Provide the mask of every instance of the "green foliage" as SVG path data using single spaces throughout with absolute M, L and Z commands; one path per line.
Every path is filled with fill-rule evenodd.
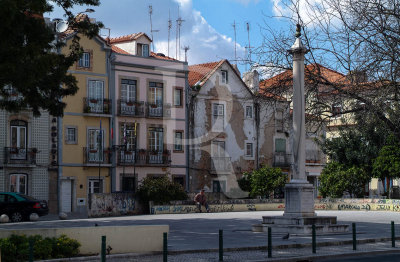
M 319 191 L 323 197 L 341 198 L 343 194 L 347 193 L 354 197 L 363 197 L 364 191 L 364 185 L 370 181 L 370 177 L 364 169 L 356 166 L 348 167 L 344 165 L 334 161 L 329 163 L 323 170 L 320 177 L 320 184 Z
M 47 238 L 43 238 L 39 235 L 30 236 L 28 237 L 24 235 L 12 235 L 8 238 L 0 239 L 1 261 L 10 262 L 27 261 L 29 257 L 29 241 L 33 239 L 34 247 L 34 256 L 35 260 L 39 260 L 55 258 L 64 258 L 71 257 L 75 256 L 79 254 L 79 250 L 80 244 L 77 240 L 71 239 L 64 235 L 62 235 L 59 237 Z
M 0 41 L 0 76 L 0 108 L 13 112 L 17 112 L 26 108 L 30 107 L 35 116 L 40 115 L 40 109 L 48 110 L 53 116 L 62 116 L 65 105 L 62 101 L 63 97 L 75 94 L 78 90 L 76 78 L 66 71 L 79 59 L 82 53 L 82 49 L 79 43 L 79 35 L 85 35 L 89 37 L 95 36 L 103 25 L 99 23 L 92 23 L 87 19 L 76 20 L 71 10 L 75 5 L 92 5 L 96 6 L 100 4 L 100 0 L 59 0 L 55 1 L 43 0 L 28 1 L 24 0 L 0 0 L 0 34 L 7 37 L 7 41 Z M 62 41 L 55 42 L 55 33 L 51 27 L 47 25 L 41 15 L 51 11 L 53 7 L 50 3 L 54 3 L 63 8 L 70 27 L 78 33 L 74 35 L 68 54 L 59 54 L 54 51 L 66 44 Z
M 380 149 L 378 157 L 374 160 L 373 165 L 373 173 L 374 177 L 379 178 L 383 180 L 386 178 L 400 178 L 400 148 L 397 143 L 393 145 L 386 145 Z
M 284 186 L 287 181 L 287 175 L 283 174 L 280 168 L 273 168 L 265 166 L 261 168 L 250 173 L 245 173 L 242 178 L 238 180 L 239 185 L 243 191 L 250 191 L 250 196 L 254 197 L 258 196 L 267 197 L 276 190 L 280 190 Z
M 149 201 L 154 201 L 155 204 L 164 204 L 168 203 L 173 200 L 187 200 L 187 195 L 183 188 L 180 184 L 172 182 L 167 176 L 164 176 L 159 178 L 154 178 L 148 177 L 143 179 L 139 187 L 138 191 L 138 195 L 142 204 L 147 205 Z

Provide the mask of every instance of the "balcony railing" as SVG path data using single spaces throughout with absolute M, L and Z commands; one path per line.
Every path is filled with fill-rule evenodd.
M 109 99 L 86 98 L 85 98 L 84 99 L 83 112 L 85 113 L 104 114 L 110 114 L 111 112 L 111 100 Z
M 290 167 L 291 161 L 291 155 L 283 152 L 275 152 L 274 155 L 274 161 L 273 166 L 276 167 Z
M 147 112 L 147 116 L 150 117 L 163 117 L 164 114 L 163 113 L 164 107 L 163 109 L 163 104 L 147 103 L 146 102 Z
M 170 150 L 158 151 L 149 150 L 141 149 L 135 151 L 133 150 L 124 150 L 122 149 L 117 151 L 118 161 L 118 165 L 129 165 L 146 166 L 151 165 L 149 166 L 156 165 L 165 166 L 169 166 L 171 161 L 171 155 Z
M 36 163 L 36 159 L 37 149 L 35 148 L 30 148 L 10 147 L 5 147 L 5 164 L 10 164 L 31 165 L 35 165 Z
M 231 158 L 229 157 L 211 157 L 210 161 L 211 163 L 211 171 L 216 172 L 220 172 L 231 171 Z
M 118 101 L 118 114 L 122 116 L 127 116 L 144 117 L 145 115 L 145 107 L 144 102 L 133 101 L 119 100 Z
M 90 148 L 84 147 L 83 150 L 84 158 L 83 162 L 85 163 L 83 164 L 110 164 L 110 157 L 111 153 L 110 149 L 106 148 L 101 150 L 94 148 Z

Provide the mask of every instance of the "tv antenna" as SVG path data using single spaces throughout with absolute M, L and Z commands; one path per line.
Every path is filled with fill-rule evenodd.
M 246 28 L 248 36 L 248 46 L 246 48 L 248 58 L 247 60 L 250 65 L 252 60 L 251 57 L 251 48 L 252 48 L 250 44 L 250 23 L 248 22 L 246 22 Z M 246 64 L 246 71 L 247 69 L 247 62 Z
M 186 20 L 182 20 L 180 16 L 179 9 L 179 4 L 178 7 L 178 19 L 176 21 L 177 25 L 176 32 L 176 59 L 179 60 L 180 58 L 180 29 L 182 25 L 182 21 L 183 22 Z
M 235 19 L 234 22 L 232 26 L 233 26 L 234 32 L 234 49 L 235 61 L 237 61 L 237 49 L 236 44 L 237 46 L 236 37 L 236 26 L 237 26 L 235 22 Z
M 170 33 L 172 26 L 172 21 L 170 17 L 170 11 L 169 9 L 169 13 L 168 28 L 168 46 L 167 55 L 169 58 L 170 43 Z
M 154 53 L 154 43 L 153 32 L 159 32 L 159 30 L 153 30 L 152 25 L 152 16 L 153 10 L 152 5 L 149 5 L 149 9 L 150 25 L 150 29 L 152 44 L 152 50 Z
M 190 47 L 188 46 L 184 46 L 183 49 L 185 53 L 185 62 L 187 62 L 187 53 L 189 49 L 190 51 Z

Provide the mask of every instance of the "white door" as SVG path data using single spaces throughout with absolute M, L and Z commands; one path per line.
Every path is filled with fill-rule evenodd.
M 65 213 L 72 212 L 72 180 L 62 180 L 61 183 L 61 212 L 67 212 Z

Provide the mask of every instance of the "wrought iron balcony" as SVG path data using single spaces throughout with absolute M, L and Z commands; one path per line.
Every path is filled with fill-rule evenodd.
M 170 166 L 171 160 L 171 154 L 170 150 L 157 151 L 151 150 L 140 149 L 135 151 L 133 150 L 125 150 L 122 148 L 117 151 L 118 161 L 118 165 L 127 165 L 148 166 Z
M 291 155 L 284 152 L 275 152 L 274 155 L 274 159 L 273 166 L 276 167 L 290 167 L 291 161 Z
M 147 112 L 147 117 L 163 117 L 164 114 L 163 113 L 164 107 L 163 109 L 163 104 L 147 103 L 146 102 Z
M 94 148 L 90 148 L 84 147 L 83 150 L 84 158 L 83 162 L 85 163 L 83 164 L 110 164 L 110 158 L 111 152 L 109 148 L 102 149 L 102 150 Z
M 137 154 L 136 151 L 132 150 L 130 150 L 118 149 L 117 154 L 117 161 L 118 165 L 134 165 L 137 161 L 136 156 L 137 158 Z
M 227 172 L 231 171 L 231 158 L 229 157 L 211 157 L 210 161 L 211 165 L 211 171 L 214 172 Z
M 110 114 L 111 112 L 111 100 L 109 99 L 86 98 L 85 98 L 84 99 L 83 112 L 85 113 L 104 114 Z
M 145 107 L 144 102 L 140 101 L 134 101 L 118 100 L 118 114 L 121 116 L 127 116 L 144 117 L 145 115 Z
M 321 156 L 322 152 L 318 150 L 306 150 L 306 163 L 321 163 L 321 161 L 322 157 Z
M 36 159 L 37 149 L 35 148 L 31 148 L 11 147 L 5 147 L 5 164 L 29 165 L 35 165 L 36 163 Z

